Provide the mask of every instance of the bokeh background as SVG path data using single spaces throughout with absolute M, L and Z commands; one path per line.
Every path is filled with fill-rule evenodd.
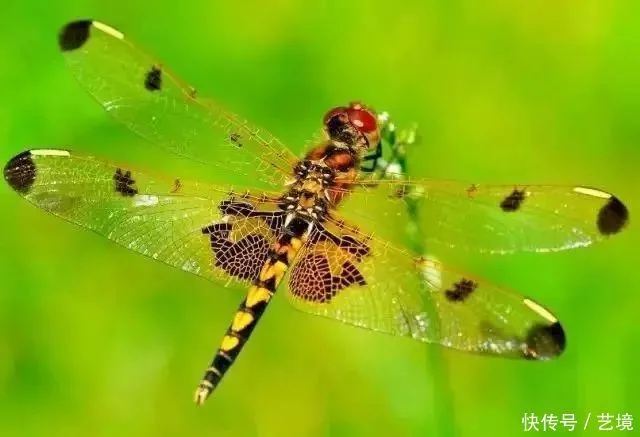
M 194 407 L 191 394 L 243 295 L 241 290 L 225 289 L 147 259 L 46 214 L 21 200 L 3 183 L 0 188 L 0 436 L 355 436 L 392 435 L 511 436 L 523 433 L 522 414 L 575 413 L 580 428 L 589 412 L 593 416 L 586 432 L 578 429 L 571 434 L 597 434 L 597 413 L 631 413 L 640 423 L 638 237 L 632 215 L 640 206 L 638 169 L 640 154 L 640 2 L 582 0 L 547 2 L 397 0 L 393 2 L 203 1 L 70 0 L 45 2 L 9 0 L 2 5 L 0 40 L 0 156 L 3 162 L 29 146 L 69 146 L 140 167 L 196 177 L 203 172 L 142 142 L 109 119 L 72 78 L 57 50 L 56 35 L 62 24 L 76 18 L 97 18 L 121 29 L 166 62 L 208 96 L 270 130 L 298 153 L 317 129 L 325 109 L 357 98 L 391 113 L 399 126 L 418 122 L 423 142 L 410 159 L 414 176 L 502 182 L 580 183 L 600 186 L 618 194 L 631 209 L 632 223 L 627 232 L 602 245 L 569 253 L 499 257 L 461 257 L 457 266 L 537 298 L 555 311 L 568 333 L 568 350 L 557 362 L 535 363 L 483 358 L 370 332 L 295 312 L 282 297 L 276 298 L 243 354 L 204 408 Z

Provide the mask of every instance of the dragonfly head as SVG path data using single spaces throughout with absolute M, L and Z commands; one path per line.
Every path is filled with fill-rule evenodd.
M 327 112 L 324 117 L 324 129 L 328 137 L 336 146 L 350 149 L 358 154 L 376 146 L 378 144 L 380 135 L 375 113 L 358 102 L 352 102 L 347 106 L 335 107 Z

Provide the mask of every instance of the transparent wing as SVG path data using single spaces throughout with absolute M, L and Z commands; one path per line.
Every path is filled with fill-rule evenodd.
M 564 330 L 552 314 L 534 301 L 484 281 L 448 268 L 433 258 L 416 258 L 379 240 L 339 223 L 316 229 L 303 248 L 290 272 L 288 295 L 294 306 L 300 310 L 376 331 L 442 345 L 464 351 L 529 359 L 546 359 L 559 355 L 565 347 Z
M 175 153 L 198 161 L 217 165 L 226 171 L 248 176 L 253 181 L 261 181 L 265 184 L 280 188 L 285 178 L 290 174 L 296 159 L 278 140 L 266 131 L 250 125 L 210 101 L 206 101 L 198 96 L 195 89 L 181 80 L 158 61 L 132 44 L 122 33 L 100 22 L 87 20 L 72 22 L 65 26 L 59 35 L 59 44 L 71 70 L 81 83 L 106 111 L 138 135 Z
M 353 222 L 367 224 L 369 228 L 375 229 L 377 236 L 397 241 L 398 218 L 406 218 L 409 210 L 413 210 L 428 242 L 455 248 L 461 248 L 490 253 L 508 253 L 522 251 L 539 252 L 556 251 L 588 246 L 621 231 L 628 222 L 629 213 L 626 207 L 616 196 L 602 190 L 581 186 L 522 185 L 483 185 L 435 180 L 407 181 L 393 179 L 380 181 L 364 180 L 357 183 L 345 202 L 339 206 L 340 213 Z
M 280 219 L 273 199 L 267 195 L 253 196 L 247 193 L 234 194 L 218 187 L 178 180 L 155 178 L 131 169 L 65 150 L 47 150 L 41 149 L 24 152 L 10 160 L 4 168 L 4 178 L 16 192 L 35 205 L 61 218 L 91 230 L 129 249 L 183 270 L 214 281 L 246 285 L 256 277 L 274 237 L 274 230 L 280 226 Z

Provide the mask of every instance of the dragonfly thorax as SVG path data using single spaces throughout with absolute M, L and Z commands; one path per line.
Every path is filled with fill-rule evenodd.
M 334 183 L 336 172 L 322 161 L 310 160 L 303 160 L 296 165 L 295 170 L 295 174 L 296 178 L 290 186 L 288 191 L 282 198 L 282 202 L 280 206 L 283 210 L 293 213 L 307 219 L 320 222 L 324 220 L 329 204 L 329 197 L 328 190 Z

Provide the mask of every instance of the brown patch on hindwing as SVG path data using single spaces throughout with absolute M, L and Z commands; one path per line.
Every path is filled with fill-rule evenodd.
M 368 283 L 356 265 L 369 253 L 370 249 L 363 243 L 350 236 L 337 237 L 322 228 L 310 243 L 314 245 L 300 260 L 292 269 L 290 281 L 290 290 L 293 295 L 304 300 L 320 303 L 328 303 L 342 290 L 354 285 L 364 286 Z
M 242 280 L 255 280 L 258 276 L 268 256 L 270 246 L 270 242 L 262 233 L 250 233 L 236 240 L 231 235 L 233 228 L 233 224 L 229 223 L 216 223 L 202 229 L 203 234 L 209 235 L 211 248 L 214 256 L 214 266 L 223 270 L 228 274 Z
M 282 212 L 273 212 L 257 211 L 254 205 L 248 202 L 241 202 L 230 199 L 221 202 L 218 208 L 221 214 L 226 220 L 217 222 L 203 228 L 202 233 L 209 236 L 210 244 L 213 254 L 213 266 L 221 269 L 231 276 L 244 280 L 253 281 L 257 279 L 263 266 L 268 258 L 275 234 L 280 228 L 284 219 Z
M 361 286 L 366 285 L 366 281 L 355 265 L 349 261 L 345 261 L 340 267 L 339 271 L 334 274 L 331 267 L 328 259 L 325 255 L 314 253 L 309 253 L 301 260 L 296 265 L 292 272 L 290 282 L 291 292 L 296 296 L 305 300 L 321 303 L 327 303 L 341 290 L 351 285 L 356 284 Z

